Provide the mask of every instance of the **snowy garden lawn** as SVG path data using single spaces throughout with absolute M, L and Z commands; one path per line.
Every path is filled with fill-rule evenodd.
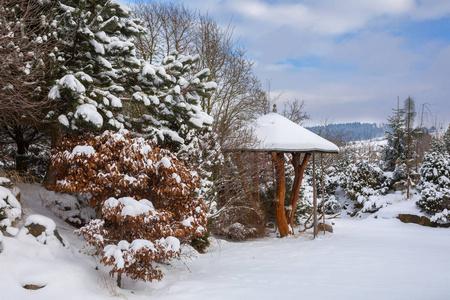
M 0 256 L 0 299 L 121 299 L 311 299 L 450 299 L 450 230 L 402 223 L 394 218 L 384 219 L 381 214 L 377 219 L 371 217 L 364 219 L 336 219 L 333 234 L 321 235 L 314 241 L 309 234 L 282 239 L 273 238 L 237 243 L 215 240 L 208 253 L 195 258 L 183 256 L 182 260 L 165 268 L 165 278 L 160 282 L 148 284 L 124 281 L 125 290 L 116 288 L 104 269 L 94 270 L 97 265 L 94 259 L 79 252 L 82 242 L 72 234 L 72 228 L 61 222 L 56 221 L 58 229 L 71 246 L 64 248 L 55 242 L 43 246 L 30 237 L 4 238 L 4 249 Z M 32 189 L 23 188 L 24 199 L 29 204 L 26 213 L 52 214 L 35 203 L 30 203 Z M 40 290 L 25 290 L 22 285 L 31 283 L 47 285 Z
M 404 224 L 396 220 L 369 219 L 363 220 L 345 219 L 336 221 L 335 233 L 320 237 L 314 241 L 304 238 L 270 239 L 240 243 L 223 243 L 212 252 L 201 257 L 189 266 L 191 273 L 179 272 L 167 276 L 165 288 L 152 293 L 158 298 L 165 299 L 450 299 L 450 233 L 448 229 L 433 229 L 410 224 Z

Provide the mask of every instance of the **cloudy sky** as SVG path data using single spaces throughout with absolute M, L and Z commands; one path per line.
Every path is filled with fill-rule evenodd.
M 264 84 L 270 82 L 272 95 L 281 95 L 282 99 L 303 98 L 314 123 L 348 121 L 384 121 L 396 104 L 397 95 L 402 100 L 410 95 L 416 100 L 417 104 L 427 103 L 434 116 L 425 115 L 431 120 L 437 117 L 439 122 L 447 123 L 450 118 L 450 0 L 305 0 L 301 1 L 249 0 L 191 0 L 182 2 L 187 6 L 207 13 L 224 26 L 232 24 L 237 40 L 247 49 L 247 56 L 254 61 L 256 73 Z

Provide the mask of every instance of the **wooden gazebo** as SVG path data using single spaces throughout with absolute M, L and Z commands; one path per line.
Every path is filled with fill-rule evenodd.
M 320 159 L 326 153 L 338 153 L 339 149 L 336 145 L 329 141 L 295 123 L 275 112 L 271 112 L 258 118 L 248 126 L 252 134 L 252 142 L 229 150 L 238 151 L 263 152 L 270 153 L 276 170 L 276 180 L 277 184 L 276 193 L 276 210 L 275 214 L 279 233 L 281 237 L 289 235 L 292 231 L 295 218 L 295 208 L 299 199 L 300 189 L 305 169 L 310 159 L 312 158 L 313 166 L 313 189 L 314 223 L 314 237 L 317 232 L 317 194 L 315 173 L 316 154 L 320 154 Z M 291 209 L 286 212 L 285 203 L 286 189 L 285 166 L 285 154 L 291 154 L 295 175 L 290 198 Z

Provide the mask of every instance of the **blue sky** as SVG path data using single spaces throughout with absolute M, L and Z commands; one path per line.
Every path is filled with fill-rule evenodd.
M 427 102 L 434 115 L 427 115 L 430 124 L 435 117 L 446 125 L 450 120 L 450 0 L 306 0 L 302 1 L 236 0 L 201 0 L 181 1 L 171 0 L 208 14 L 224 26 L 230 24 L 234 27 L 235 37 L 247 50 L 247 55 L 255 64 L 255 72 L 263 83 L 270 82 L 272 95 L 280 95 L 279 101 L 295 98 L 303 99 L 314 123 L 349 121 L 384 121 L 396 104 L 397 95 L 401 100 L 410 95 L 415 98 L 418 105 Z

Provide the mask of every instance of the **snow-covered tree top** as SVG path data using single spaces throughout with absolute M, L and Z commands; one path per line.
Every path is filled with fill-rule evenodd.
M 258 118 L 253 122 L 249 126 L 254 139 L 249 145 L 245 145 L 237 150 L 264 151 L 300 152 L 320 152 L 335 153 L 339 152 L 339 148 L 331 142 L 293 122 L 277 113 L 269 113 Z

